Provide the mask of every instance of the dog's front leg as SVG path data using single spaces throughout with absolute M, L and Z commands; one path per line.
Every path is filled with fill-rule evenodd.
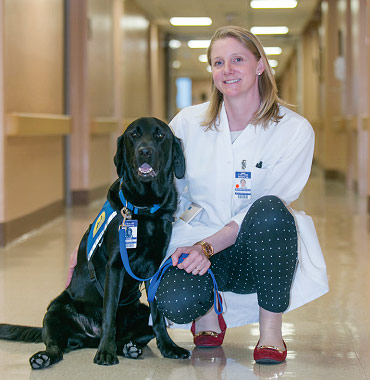
M 190 352 L 186 349 L 182 348 L 175 344 L 168 334 L 164 316 L 160 312 L 157 307 L 156 299 L 154 299 L 153 302 L 150 302 L 150 310 L 153 322 L 153 330 L 156 337 L 157 346 L 161 353 L 164 357 L 177 359 L 180 358 L 187 358 L 190 356 Z M 149 280 L 145 284 L 147 293 L 148 295 Z
M 114 257 L 111 257 L 106 266 L 106 276 L 104 290 L 103 311 L 102 330 L 100 343 L 93 362 L 102 365 L 111 365 L 119 363 L 116 352 L 117 351 L 115 339 L 116 335 L 116 317 L 120 294 L 121 294 L 124 274 L 122 263 L 118 252 Z

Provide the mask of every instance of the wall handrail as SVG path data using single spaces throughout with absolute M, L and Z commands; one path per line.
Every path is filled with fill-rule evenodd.
M 31 113 L 14 112 L 6 114 L 6 135 L 9 136 L 49 136 L 47 135 L 60 136 L 71 134 L 71 116 L 67 115 L 57 114 Z

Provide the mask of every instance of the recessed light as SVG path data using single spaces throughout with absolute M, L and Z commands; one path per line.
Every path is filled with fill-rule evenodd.
M 181 66 L 181 62 L 177 60 L 176 60 L 172 62 L 172 68 L 177 69 L 179 69 Z
M 169 41 L 169 47 L 172 49 L 176 49 L 181 47 L 181 41 L 173 39 Z
M 188 43 L 187 43 L 190 48 L 208 48 L 210 44 L 210 40 L 189 40 Z
M 264 47 L 265 54 L 268 55 L 278 55 L 282 54 L 282 49 L 279 47 Z
M 171 25 L 176 26 L 207 26 L 212 25 L 212 19 L 208 17 L 171 17 L 170 20 Z
M 199 56 L 198 59 L 200 62 L 204 63 L 208 62 L 208 59 L 206 54 L 203 54 Z
M 255 26 L 257 27 L 252 27 L 251 30 L 252 33 L 257 35 L 257 34 L 261 35 L 262 34 L 286 34 L 289 32 L 289 28 L 285 26 L 267 26 L 259 27 Z
M 269 60 L 268 61 L 270 66 L 273 67 L 277 67 L 278 65 L 278 61 L 273 59 Z
M 272 8 L 276 9 L 281 8 L 293 8 L 297 7 L 297 1 L 295 0 L 252 0 L 250 3 L 251 8 L 258 9 L 265 9 Z

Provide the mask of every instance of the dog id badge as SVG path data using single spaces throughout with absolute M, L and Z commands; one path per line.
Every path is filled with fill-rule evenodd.
M 251 172 L 249 171 L 237 171 L 235 172 L 234 193 L 235 197 L 239 199 L 251 199 L 252 194 L 251 193 Z
M 137 237 L 138 221 L 136 220 L 126 220 L 125 223 L 125 240 L 126 248 L 136 248 L 137 244 Z

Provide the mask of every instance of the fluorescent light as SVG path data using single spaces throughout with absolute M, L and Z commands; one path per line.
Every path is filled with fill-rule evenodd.
M 145 18 L 141 16 L 126 16 L 121 18 L 121 25 L 124 30 L 143 30 L 147 29 L 149 25 L 149 21 Z
M 268 61 L 270 66 L 273 67 L 277 67 L 278 65 L 278 61 L 273 59 L 269 60 Z
M 262 9 L 273 8 L 277 9 L 278 8 L 294 8 L 298 5 L 296 0 L 252 0 L 250 3 L 251 8 L 258 9 Z
M 191 48 L 208 48 L 210 44 L 210 40 L 189 40 L 188 42 L 188 46 Z
M 285 26 L 269 26 L 257 27 L 257 26 L 251 28 L 251 32 L 254 34 L 286 34 L 289 32 L 289 28 Z
M 169 41 L 169 47 L 172 49 L 176 49 L 181 47 L 181 41 L 173 39 Z
M 176 26 L 208 26 L 212 24 L 212 19 L 208 17 L 171 17 L 170 20 L 171 25 Z
M 200 62 L 204 63 L 208 62 L 208 59 L 206 54 L 203 54 L 199 56 L 198 59 Z
M 212 69 L 210 65 L 207 66 L 207 70 L 210 74 L 212 71 Z
M 265 54 L 268 55 L 278 55 L 282 54 L 282 49 L 279 47 L 264 47 Z

